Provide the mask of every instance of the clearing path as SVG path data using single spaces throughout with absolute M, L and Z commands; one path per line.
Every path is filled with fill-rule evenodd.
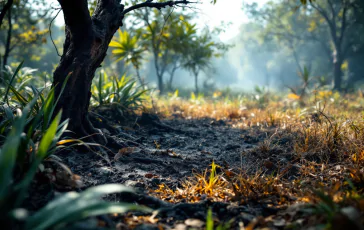
M 117 201 L 129 201 L 136 202 L 161 210 L 154 220 L 138 216 L 128 215 L 121 217 L 113 217 L 112 223 L 118 224 L 119 229 L 128 229 L 133 226 L 137 229 L 205 229 L 206 217 L 209 207 L 213 212 L 214 218 L 222 222 L 231 221 L 228 229 L 238 229 L 244 225 L 260 221 L 259 216 L 267 217 L 273 215 L 284 209 L 277 206 L 277 199 L 270 198 L 260 202 L 258 196 L 253 200 L 242 203 L 238 199 L 234 202 L 234 194 L 218 192 L 214 195 L 217 199 L 210 199 L 207 195 L 195 194 L 191 198 L 172 192 L 182 190 L 191 185 L 193 180 L 197 183 L 196 175 L 204 173 L 206 169 L 211 169 L 212 161 L 220 166 L 216 168 L 216 173 L 220 174 L 227 171 L 237 173 L 242 171 L 253 174 L 257 172 L 266 173 L 271 173 L 277 170 L 277 165 L 283 165 L 289 160 L 290 140 L 279 137 L 275 128 L 235 128 L 235 121 L 217 121 L 209 118 L 201 119 L 187 119 L 179 118 L 159 120 L 156 116 L 148 114 L 142 116 L 128 122 L 126 126 L 118 125 L 119 134 L 114 136 L 119 142 L 126 146 L 105 157 L 94 153 L 83 154 L 75 153 L 70 153 L 60 156 L 73 173 L 80 175 L 84 184 L 83 189 L 90 186 L 111 183 L 120 183 L 134 188 L 142 194 L 138 197 L 128 197 L 117 195 L 108 198 Z M 279 228 L 285 224 L 280 219 L 272 221 L 270 228 Z M 292 180 L 297 172 L 293 166 L 284 174 Z M 160 188 L 167 188 L 166 192 L 158 193 Z M 156 198 L 163 198 L 163 202 Z M 190 203 L 191 199 L 197 203 Z M 227 183 L 226 180 L 220 183 Z

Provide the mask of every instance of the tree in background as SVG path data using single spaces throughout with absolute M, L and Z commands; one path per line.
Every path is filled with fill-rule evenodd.
M 132 27 L 126 29 L 131 32 L 122 32 L 124 36 L 120 36 L 112 41 L 109 45 L 114 48 L 113 50 L 113 55 L 119 59 L 116 61 L 126 61 L 130 59 L 136 69 L 140 70 L 141 61 L 145 55 L 140 55 L 145 51 L 149 51 L 152 57 L 158 80 L 158 89 L 163 94 L 165 86 L 164 77 L 169 74 L 168 89 L 171 89 L 174 75 L 177 70 L 182 67 L 181 60 L 186 54 L 186 48 L 191 40 L 196 36 L 196 32 L 195 25 L 188 22 L 190 17 L 185 17 L 180 13 L 170 13 L 167 18 L 164 18 L 162 13 L 157 10 L 144 9 L 143 11 L 134 13 L 131 17 L 136 17 L 138 22 L 144 26 L 139 27 Z M 133 36 L 129 35 L 132 33 L 136 34 Z M 139 70 L 136 74 L 140 76 Z M 125 58 L 129 55 L 129 59 Z
M 118 37 L 115 36 L 109 45 L 109 46 L 114 48 L 112 51 L 113 56 L 116 58 L 116 62 L 120 61 L 124 61 L 126 65 L 132 64 L 136 72 L 137 77 L 140 84 L 144 88 L 145 83 L 143 79 L 140 74 L 140 70 L 142 63 L 144 52 L 147 50 L 141 46 L 138 35 L 133 36 L 129 33 L 127 31 L 123 31 L 119 30 Z
M 343 63 L 349 58 L 351 48 L 356 50 L 358 46 L 362 46 L 362 43 L 358 41 L 357 27 L 358 19 L 355 13 L 358 9 L 356 8 L 362 7 L 362 0 L 326 0 L 324 1 L 311 2 L 310 5 L 313 10 L 309 8 L 307 10 L 320 16 L 327 26 L 331 41 L 332 57 L 333 67 L 334 85 L 334 89 L 341 90 L 342 86 L 342 79 L 343 75 L 342 68 Z M 314 32 L 313 28 L 312 32 Z
M 15 60 L 25 59 L 25 57 L 31 57 L 31 60 L 39 60 L 39 44 L 43 44 L 46 43 L 46 36 L 48 32 L 47 26 L 50 21 L 50 15 L 48 10 L 42 9 L 41 5 L 45 5 L 45 0 L 26 0 L 22 1 L 8 1 L 3 8 L 5 9 L 6 5 L 12 3 L 10 7 L 6 11 L 2 10 L 2 14 L 4 11 L 4 20 L 2 26 L 3 30 L 0 31 L 0 41 L 2 52 L 1 56 L 2 60 L 2 69 L 8 64 L 10 55 Z
M 133 21 L 133 25 L 126 29 L 130 33 L 136 34 L 134 38 L 139 40 L 138 45 L 133 46 L 143 46 L 147 50 L 151 57 L 157 78 L 159 92 L 162 94 L 167 90 L 172 91 L 175 74 L 178 70 L 187 69 L 198 79 L 198 73 L 202 70 L 212 69 L 206 66 L 203 66 L 205 61 L 210 66 L 212 59 L 218 55 L 214 52 L 215 48 L 221 50 L 228 47 L 219 42 L 213 42 L 214 38 L 206 33 L 198 32 L 196 24 L 190 22 L 195 18 L 191 15 L 187 15 L 180 12 L 176 12 L 172 10 L 165 15 L 158 10 L 146 9 L 140 10 L 130 15 Z M 126 43 L 129 39 L 120 37 L 117 44 L 112 42 L 111 46 L 119 48 L 113 51 L 114 55 L 119 51 L 123 56 L 125 54 L 120 47 L 122 43 Z M 223 29 L 217 28 L 213 34 L 217 36 L 217 31 Z M 135 47 L 130 49 L 132 51 Z
M 11 9 L 12 5 L 14 2 L 14 0 L 6 0 L 8 1 L 3 1 L 0 3 L 1 8 L 0 17 L 0 26 L 1 26 L 5 17 L 5 16 L 10 9 Z
M 5 60 L 2 64 L 3 70 L 4 66 L 4 62 L 6 63 L 7 56 L 9 55 L 9 51 L 11 35 L 12 28 L 11 15 L 11 9 L 14 2 L 13 0 L 10 0 L 6 1 L 2 1 L 1 3 L 0 22 L 0 27 L 2 27 L 5 16 L 7 15 L 8 23 L 7 37 L 9 37 L 6 40 L 6 46 L 4 54 L 4 58 Z M 2 77 L 1 78 L 2 80 Z
M 260 23 L 265 26 L 263 32 L 266 36 L 271 36 L 283 45 L 290 48 L 292 55 L 296 61 L 300 74 L 303 74 L 303 65 L 317 65 L 318 69 L 327 64 L 331 65 L 332 71 L 331 75 L 334 82 L 334 89 L 341 90 L 343 75 L 342 68 L 346 60 L 350 58 L 350 50 L 361 45 L 358 34 L 355 34 L 358 22 L 358 17 L 353 13 L 358 9 L 359 0 L 352 1 L 340 0 L 327 0 L 307 2 L 306 6 L 299 10 L 297 4 L 293 1 L 271 1 L 261 8 L 257 8 L 257 4 L 248 5 L 247 11 Z M 309 55 L 299 51 L 303 49 L 310 50 L 315 50 L 319 49 L 325 56 L 319 55 Z
M 175 1 L 157 2 L 145 1 L 147 2 L 133 4 L 126 7 L 117 0 L 98 0 L 96 7 L 92 15 L 90 14 L 88 0 L 58 0 L 61 6 L 63 12 L 65 23 L 65 32 L 66 36 L 63 53 L 59 64 L 54 72 L 53 85 L 55 89 L 55 98 L 59 98 L 56 111 L 63 110 L 63 119 L 70 118 L 69 128 L 79 136 L 89 136 L 90 134 L 99 133 L 94 128 L 88 118 L 88 111 L 91 95 L 90 89 L 96 71 L 101 65 L 106 55 L 110 43 L 115 33 L 123 24 L 123 20 L 126 14 L 137 9 L 150 7 L 158 9 L 189 4 L 187 0 Z M 96 142 L 105 143 L 103 135 L 92 136 Z M 66 85 L 62 93 L 62 85 Z M 66 83 L 68 76 L 69 80 Z
M 364 1 L 355 1 L 356 7 L 354 8 L 353 15 L 356 19 L 355 25 L 351 29 L 351 33 L 354 35 L 350 38 L 356 40 L 352 42 L 354 45 L 349 49 L 348 54 L 349 58 L 348 59 L 348 67 L 350 71 L 348 82 L 349 82 L 348 89 L 350 90 L 354 89 L 354 87 L 360 80 L 362 84 L 364 80 L 364 64 L 363 66 L 364 60 L 364 36 L 363 38 L 364 30 Z
M 157 78 L 159 92 L 162 94 L 165 92 L 165 84 L 164 79 L 168 73 L 170 74 L 168 88 L 171 88 L 175 71 L 182 67 L 180 60 L 186 55 L 185 51 L 189 41 L 192 40 L 196 32 L 195 25 L 188 23 L 192 19 L 191 15 L 188 15 L 176 12 L 171 12 L 165 16 L 158 10 L 145 9 L 142 11 L 136 12 L 132 15 L 138 20 L 136 21 L 144 26 L 137 28 L 137 32 L 141 35 L 143 41 L 143 45 L 149 50 L 152 56 Z
M 199 88 L 198 84 L 199 80 L 199 75 L 201 71 L 205 72 L 212 69 L 212 65 L 211 65 L 213 57 L 218 57 L 222 55 L 222 53 L 228 49 L 228 46 L 218 42 L 214 42 L 210 31 L 205 30 L 202 35 L 198 36 L 196 39 L 192 40 L 190 45 L 187 48 L 187 55 L 184 61 L 183 67 L 190 71 L 193 74 L 195 83 L 195 93 L 198 94 L 199 92 Z
M 173 82 L 176 71 L 180 69 L 185 67 L 185 62 L 188 56 L 189 49 L 185 47 L 190 47 L 198 36 L 197 33 L 196 24 L 189 23 L 187 18 L 182 15 L 176 15 L 173 19 L 172 25 L 169 30 L 169 39 L 167 40 L 166 47 L 169 50 L 167 60 L 168 65 L 167 70 L 169 77 L 168 84 L 168 88 L 171 92 L 173 89 Z

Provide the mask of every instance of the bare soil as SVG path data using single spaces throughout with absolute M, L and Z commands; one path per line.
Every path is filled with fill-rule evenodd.
M 166 119 L 160 119 L 153 115 L 145 114 L 141 116 L 119 117 L 113 117 L 109 110 L 97 111 L 102 117 L 94 117 L 94 122 L 97 127 L 110 134 L 124 148 L 118 149 L 109 149 L 102 152 L 93 152 L 83 153 L 72 151 L 61 152 L 57 154 L 74 174 L 81 176 L 83 184 L 79 191 L 83 190 L 91 186 L 112 183 L 117 183 L 132 187 L 137 191 L 139 195 L 119 194 L 104 198 L 116 201 L 125 201 L 137 203 L 159 210 L 158 215 L 153 217 L 159 221 L 145 220 L 142 213 L 133 213 L 120 216 L 106 216 L 95 218 L 96 222 L 88 220 L 78 223 L 76 229 L 86 229 L 96 225 L 100 230 L 104 227 L 122 229 L 205 229 L 207 210 L 212 208 L 214 219 L 222 223 L 231 222 L 228 229 L 238 229 L 262 218 L 275 217 L 267 227 L 271 229 L 283 229 L 285 221 L 281 222 L 284 215 L 287 220 L 287 207 L 275 205 L 273 201 L 268 200 L 264 201 L 254 200 L 243 203 L 226 201 L 222 202 L 214 202 L 203 196 L 198 203 L 189 203 L 183 200 L 176 203 L 170 202 L 168 197 L 163 201 L 153 197 L 153 191 L 163 184 L 172 189 L 182 188 L 181 183 L 211 167 L 212 162 L 237 172 L 243 170 L 252 174 L 259 171 L 269 174 L 284 169 L 285 162 L 292 161 L 292 139 L 288 136 L 281 137 L 279 132 L 274 127 L 264 128 L 260 127 L 236 128 L 234 120 L 188 119 L 178 117 Z M 32 199 L 47 201 L 58 192 L 68 191 L 67 186 L 43 186 L 43 191 Z M 297 168 L 291 167 L 285 175 L 289 180 L 295 179 L 299 172 Z M 300 211 L 295 207 L 291 207 L 290 213 Z M 130 220 L 134 218 L 134 224 L 130 226 Z

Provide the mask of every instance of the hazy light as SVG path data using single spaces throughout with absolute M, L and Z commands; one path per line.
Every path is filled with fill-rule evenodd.
M 249 20 L 242 9 L 244 3 L 250 3 L 255 1 L 253 0 L 218 0 L 216 5 L 212 5 L 210 0 L 200 0 L 201 4 L 195 5 L 192 10 L 198 15 L 198 19 L 196 21 L 201 27 L 206 26 L 211 28 L 220 26 L 222 22 L 226 25 L 230 23 L 230 27 L 227 27 L 226 32 L 220 34 L 220 38 L 222 41 L 226 41 L 234 37 L 240 33 L 239 28 L 241 24 Z M 64 24 L 62 11 L 56 19 L 56 25 L 60 26 Z M 258 2 L 260 5 L 268 1 L 266 0 L 257 0 L 254 2 Z M 53 6 L 57 6 L 59 4 L 55 1 L 51 1 Z

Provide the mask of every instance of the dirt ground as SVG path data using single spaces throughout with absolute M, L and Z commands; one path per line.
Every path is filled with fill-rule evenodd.
M 157 199 L 155 191 L 161 184 L 173 190 L 183 187 L 182 183 L 192 179 L 196 173 L 201 173 L 210 168 L 213 161 L 218 165 L 224 166 L 235 172 L 244 171 L 253 174 L 258 171 L 268 174 L 284 169 L 286 162 L 291 161 L 292 142 L 289 136 L 281 137 L 279 132 L 273 127 L 265 128 L 258 127 L 242 128 L 235 128 L 235 122 L 231 120 L 196 119 L 188 119 L 177 117 L 165 119 L 160 119 L 153 115 L 147 114 L 137 117 L 131 117 L 121 123 L 116 121 L 104 122 L 109 119 L 107 113 L 101 113 L 102 117 L 94 118 L 99 128 L 104 128 L 103 132 L 109 132 L 123 148 L 106 150 L 102 153 L 98 152 L 81 153 L 72 151 L 57 154 L 73 173 L 81 176 L 82 184 L 79 191 L 91 186 L 112 183 L 117 183 L 135 188 L 139 195 L 121 194 L 111 196 L 106 198 L 114 201 L 125 201 L 137 203 L 159 210 L 154 216 L 135 213 L 119 216 L 104 216 L 91 221 L 78 223 L 76 229 L 86 229 L 94 225 L 100 228 L 107 227 L 113 229 L 186 229 L 205 229 L 206 219 L 208 208 L 212 210 L 214 220 L 224 224 L 230 221 L 228 229 L 240 229 L 262 218 L 275 217 L 266 227 L 270 229 L 283 229 L 285 223 L 283 216 L 287 217 L 287 206 L 278 206 L 273 200 L 249 200 L 243 203 L 224 200 L 215 203 L 207 197 L 201 196 L 198 203 L 190 203 L 183 199 L 176 201 L 171 197 L 165 197 L 164 201 Z M 299 172 L 296 167 L 290 167 L 285 176 L 289 180 L 294 180 Z M 68 191 L 63 186 L 52 188 L 59 192 Z M 297 206 L 291 206 L 288 213 L 297 212 Z M 114 127 L 112 131 L 104 129 L 110 126 Z M 223 169 L 217 168 L 217 174 Z M 279 164 L 283 168 L 276 168 Z

